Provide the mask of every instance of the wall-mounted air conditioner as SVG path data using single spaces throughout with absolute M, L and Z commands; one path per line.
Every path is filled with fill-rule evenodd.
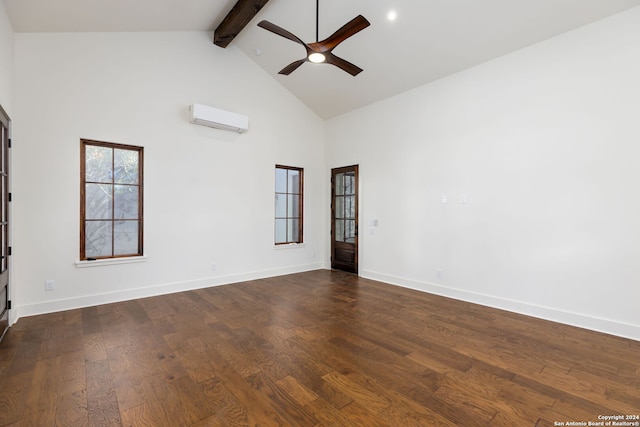
M 235 131 L 242 134 L 248 130 L 249 120 L 247 116 L 242 115 L 220 109 L 199 104 L 192 104 L 190 107 L 190 122 L 196 124 L 215 128 Z

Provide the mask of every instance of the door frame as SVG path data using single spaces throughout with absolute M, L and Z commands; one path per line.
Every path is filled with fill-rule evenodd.
M 359 275 L 359 254 L 360 250 L 359 243 L 359 214 L 360 210 L 359 203 L 360 184 L 359 177 L 359 164 L 354 164 L 347 166 L 339 167 L 331 169 L 331 200 L 330 204 L 331 210 L 331 215 L 330 236 L 331 240 L 330 247 L 331 253 L 330 264 L 332 269 L 337 269 L 350 272 Z M 355 190 L 355 232 L 353 245 L 355 253 L 353 267 L 343 263 L 336 262 L 336 249 L 339 250 L 341 245 L 350 245 L 350 243 L 344 243 L 336 242 L 335 237 L 336 212 L 335 209 L 335 184 L 334 179 L 335 175 L 340 173 L 354 171 L 355 175 L 354 192 Z
M 0 132 L 0 161 L 4 163 L 0 171 L 0 187 L 3 179 L 5 184 L 0 190 L 0 197 L 4 200 L 0 200 L 0 247 L 0 256 L 3 256 L 0 260 L 0 288 L 4 287 L 3 291 L 0 295 L 4 295 L 4 300 L 0 302 L 0 341 L 3 338 L 11 323 L 11 309 L 10 260 L 11 251 L 10 242 L 10 193 L 10 171 L 11 165 L 10 158 L 11 136 L 11 121 L 5 110 L 0 105 L 0 126 L 7 132 Z M 6 231 L 2 239 L 2 230 Z M 7 174 L 2 176 L 3 172 Z

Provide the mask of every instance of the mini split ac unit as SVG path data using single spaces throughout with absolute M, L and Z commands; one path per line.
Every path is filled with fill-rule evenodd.
M 190 107 L 190 122 L 196 124 L 215 128 L 235 131 L 242 134 L 248 130 L 249 120 L 247 116 L 242 115 L 220 109 L 199 104 L 192 104 Z

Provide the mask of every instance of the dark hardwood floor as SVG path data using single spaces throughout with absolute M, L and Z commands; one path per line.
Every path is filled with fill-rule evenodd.
M 0 425 L 31 426 L 361 426 L 551 426 L 570 421 L 598 422 L 598 416 L 640 415 L 640 342 L 619 338 L 388 285 L 343 273 L 323 270 L 19 319 L 0 344 Z

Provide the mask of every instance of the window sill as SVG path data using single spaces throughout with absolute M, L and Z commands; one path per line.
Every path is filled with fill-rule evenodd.
M 147 260 L 146 256 L 137 256 L 135 257 L 114 258 L 110 259 L 103 259 L 92 261 L 76 261 L 75 264 L 76 268 L 98 267 L 103 266 L 124 264 L 139 263 L 144 262 Z
M 305 243 L 290 243 L 288 244 L 284 244 L 274 245 L 274 250 L 278 250 L 295 249 L 303 248 L 305 247 Z

